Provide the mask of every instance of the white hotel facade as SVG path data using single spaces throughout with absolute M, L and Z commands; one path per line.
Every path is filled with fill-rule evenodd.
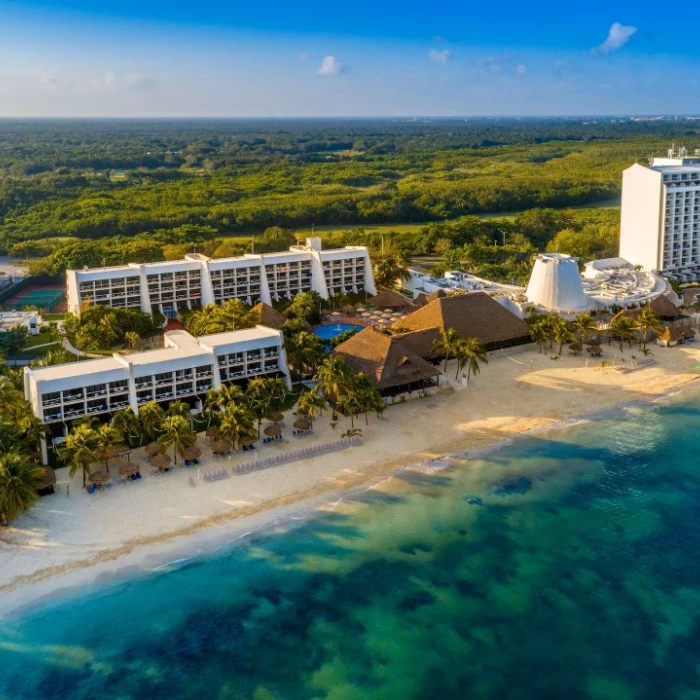
M 70 421 L 89 416 L 108 416 L 129 406 L 137 414 L 141 406 L 151 401 L 164 404 L 177 399 L 193 403 L 199 408 L 209 389 L 258 377 L 280 376 L 291 390 L 291 384 L 281 331 L 262 326 L 253 328 L 197 337 L 181 330 L 164 333 L 165 348 L 38 368 L 24 368 L 25 396 L 36 416 L 45 422 L 54 436 L 66 434 Z M 46 444 L 42 448 L 42 457 L 46 463 Z
M 670 151 L 667 158 L 655 158 L 649 167 L 636 164 L 625 170 L 623 176 L 620 240 L 620 256 L 635 265 L 640 265 L 646 270 L 670 275 L 681 281 L 691 281 L 700 279 L 700 156 L 688 157 L 684 148 L 680 152 Z
M 287 252 L 214 259 L 196 253 L 187 255 L 184 260 L 143 264 L 133 263 L 123 266 L 67 271 L 67 296 L 69 312 L 79 313 L 83 303 L 88 302 L 114 307 L 139 309 L 146 313 L 161 312 L 167 316 L 209 304 L 221 304 L 230 299 L 238 299 L 251 306 L 261 301 L 270 304 L 278 300 L 289 299 L 302 292 L 314 290 L 324 298 L 340 293 L 356 293 L 365 291 L 372 296 L 376 291 L 368 250 L 364 247 L 347 247 L 340 249 L 321 250 L 321 239 L 309 238 L 305 245 L 294 246 Z

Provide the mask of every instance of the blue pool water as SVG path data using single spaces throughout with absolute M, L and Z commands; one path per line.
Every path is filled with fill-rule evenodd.
M 336 324 L 327 324 L 317 327 L 314 331 L 315 334 L 325 341 L 328 341 L 345 332 L 351 330 L 362 330 L 364 327 L 360 325 L 347 323 L 338 323 Z
M 479 459 L 465 459 L 458 467 L 432 474 L 408 471 L 350 501 L 341 512 L 323 512 L 296 526 L 280 526 L 223 551 L 192 560 L 176 570 L 137 576 L 125 582 L 96 585 L 0 625 L 0 697 L 4 699 L 231 698 L 274 699 L 495 699 L 688 700 L 699 697 L 700 514 L 700 399 L 663 406 L 636 407 L 593 424 L 529 438 Z

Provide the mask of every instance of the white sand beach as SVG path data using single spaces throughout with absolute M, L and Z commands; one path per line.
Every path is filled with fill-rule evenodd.
M 600 369 L 600 361 L 564 355 L 556 361 L 532 348 L 493 359 L 468 386 L 388 408 L 383 418 L 360 419 L 355 423 L 365 434 L 362 446 L 210 483 L 197 478 L 197 468 L 179 469 L 159 476 L 151 476 L 142 449 L 131 457 L 144 465 L 143 480 L 90 495 L 81 487 L 81 473 L 69 481 L 66 470 L 59 470 L 56 494 L 42 498 L 35 508 L 0 533 L 0 615 L 43 596 L 108 575 L 133 571 L 134 566 L 150 568 L 175 557 L 203 550 L 218 541 L 230 541 L 283 517 L 329 502 L 345 490 L 379 482 L 396 469 L 452 453 L 479 448 L 635 400 L 652 400 L 692 384 L 700 375 L 695 366 L 700 358 L 700 347 L 687 346 L 669 349 L 654 348 L 656 365 L 625 374 Z M 284 432 L 287 442 L 258 448 L 259 457 L 337 440 L 350 422 L 344 418 L 335 429 L 330 428 L 328 412 L 317 420 L 313 437 L 292 437 L 293 413 L 288 412 Z M 201 435 L 198 442 L 204 449 L 201 472 L 232 466 L 227 459 L 214 460 Z M 605 346 L 605 359 L 611 362 L 618 349 Z M 453 378 L 455 370 L 451 362 L 447 374 Z M 244 455 L 235 456 L 232 463 L 244 461 Z

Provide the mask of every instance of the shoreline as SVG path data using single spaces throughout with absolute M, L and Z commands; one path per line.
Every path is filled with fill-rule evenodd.
M 463 432 L 458 439 L 441 445 L 442 449 L 394 457 L 369 467 L 334 476 L 332 483 L 316 477 L 309 488 L 296 490 L 241 507 L 230 507 L 223 511 L 191 521 L 184 527 L 123 540 L 116 546 L 99 548 L 92 556 L 86 551 L 82 557 L 47 566 L 0 581 L 0 620 L 6 620 L 52 601 L 68 598 L 87 584 L 116 584 L 135 575 L 143 575 L 180 566 L 192 559 L 212 554 L 224 548 L 233 547 L 260 532 L 305 521 L 324 508 L 336 507 L 358 494 L 378 487 L 401 472 L 411 469 L 428 473 L 458 467 L 454 462 L 481 459 L 502 448 L 543 433 L 563 430 L 603 419 L 632 407 L 682 399 L 700 391 L 699 375 L 684 375 L 684 379 L 658 392 L 632 398 L 621 391 L 617 396 L 620 400 L 592 411 L 576 412 L 550 419 L 542 418 L 532 419 L 520 428 L 517 419 L 512 432 L 506 437 L 502 433 L 485 435 L 473 430 Z M 377 449 L 369 441 L 362 446 L 350 449 L 351 454 Z M 261 480 L 269 480 L 280 467 L 258 472 Z M 4 566 L 12 568 L 12 557 Z M 446 396 L 448 402 L 459 397 Z

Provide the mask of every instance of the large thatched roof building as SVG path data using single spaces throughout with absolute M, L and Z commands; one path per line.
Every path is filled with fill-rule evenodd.
M 480 339 L 489 350 L 513 346 L 530 342 L 529 329 L 525 322 L 502 306 L 488 295 L 482 292 L 457 296 L 439 297 L 405 317 L 397 321 L 392 327 L 396 329 L 416 330 L 453 328 L 463 337 L 475 337 Z
M 391 336 L 368 327 L 335 348 L 333 352 L 341 356 L 357 372 L 363 372 L 383 395 L 391 395 L 435 385 L 440 374 L 439 370 L 422 358 L 405 339 L 409 336 Z
M 251 310 L 256 313 L 257 313 L 260 319 L 259 324 L 265 326 L 279 330 L 286 321 L 287 319 L 283 314 L 264 302 L 260 302 Z

